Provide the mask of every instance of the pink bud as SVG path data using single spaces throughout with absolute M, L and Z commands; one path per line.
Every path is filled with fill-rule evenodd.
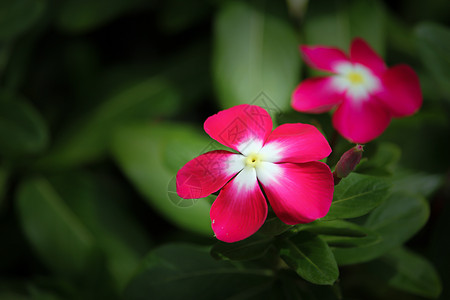
M 341 179 L 347 177 L 355 168 L 362 158 L 363 146 L 359 144 L 345 152 L 341 157 L 336 165 L 335 170 L 333 173 L 335 185 L 339 183 Z

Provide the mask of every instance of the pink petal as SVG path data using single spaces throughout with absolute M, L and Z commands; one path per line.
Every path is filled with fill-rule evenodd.
M 261 147 L 263 143 L 272 130 L 272 121 L 270 115 L 262 108 L 258 106 L 244 104 L 224 110 L 210 117 L 205 121 L 204 126 L 205 131 L 214 139 L 222 144 L 239 151 L 243 153 L 248 144 L 252 142 L 257 144 Z M 261 148 L 254 150 L 257 151 Z
M 254 168 L 245 168 L 232 180 L 223 188 L 211 207 L 210 216 L 212 223 L 212 228 L 218 240 L 226 242 L 234 242 L 245 239 L 256 232 L 263 224 L 267 216 L 268 207 L 265 199 L 258 184 L 256 177 L 256 172 Z
M 318 77 L 304 80 L 295 90 L 292 96 L 292 105 L 294 109 L 301 112 L 316 113 L 322 113 L 328 111 L 338 104 L 343 100 L 344 94 L 343 92 L 339 92 L 332 83 L 332 77 Z
M 278 127 L 271 133 L 262 149 L 261 148 L 260 154 L 264 156 L 263 160 L 271 162 L 283 162 L 300 163 L 322 159 L 328 156 L 332 150 L 324 136 L 320 133 L 318 129 L 311 125 L 307 124 L 295 123 L 297 124 L 284 124 Z
M 375 98 L 364 99 L 360 99 L 357 101 L 347 98 L 337 109 L 333 116 L 333 124 L 340 134 L 351 142 L 363 144 L 368 142 L 377 137 L 388 127 L 391 117 L 386 107 Z
M 355 38 L 352 42 L 350 52 L 350 57 L 352 61 L 364 65 L 372 70 L 375 74 L 380 75 L 384 72 L 387 68 L 383 60 L 364 40 L 360 38 Z
M 177 192 L 180 197 L 186 199 L 193 199 L 205 197 L 215 192 L 221 188 L 236 174 L 244 167 L 244 157 L 241 155 L 222 150 L 215 150 L 201 155 L 190 161 L 179 170 L 176 177 Z
M 335 66 L 338 64 L 344 62 L 349 62 L 347 55 L 341 50 L 337 48 L 332 47 L 316 46 L 301 46 L 300 49 L 303 55 L 305 62 L 312 67 L 322 70 L 331 72 L 336 73 Z
M 285 223 L 291 225 L 301 223 L 307 223 L 323 217 L 328 213 L 332 201 L 334 188 L 333 177 L 329 167 L 325 164 L 321 162 L 310 162 L 299 164 L 286 163 L 280 164 L 271 164 L 271 167 L 265 166 L 263 173 L 258 170 L 258 178 L 276 215 Z
M 419 79 L 413 69 L 406 65 L 397 65 L 387 70 L 382 76 L 382 80 L 385 90 L 378 96 L 381 100 L 391 111 L 392 116 L 397 117 L 402 117 L 414 114 L 422 105 L 422 96 Z

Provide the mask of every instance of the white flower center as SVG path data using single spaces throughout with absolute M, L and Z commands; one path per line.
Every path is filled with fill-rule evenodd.
M 238 173 L 239 175 L 234 179 L 239 191 L 240 190 L 253 188 L 257 179 L 264 184 L 269 184 L 273 182 L 278 182 L 278 178 L 284 173 L 280 166 L 273 162 L 279 160 L 281 148 L 277 143 L 271 143 L 267 144 L 262 147 L 263 142 L 256 139 L 249 139 L 237 147 L 241 150 L 241 154 L 231 155 L 227 162 L 227 173 L 231 175 Z
M 380 81 L 378 77 L 374 75 L 370 69 L 360 64 L 356 63 L 342 63 L 335 67 L 338 74 L 333 77 L 333 84 L 338 90 L 342 92 L 346 92 L 348 96 L 355 101 L 359 101 L 368 99 L 372 93 L 378 90 L 381 86 Z

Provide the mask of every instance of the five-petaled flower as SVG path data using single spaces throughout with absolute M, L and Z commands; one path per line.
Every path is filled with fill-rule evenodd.
M 318 69 L 332 73 L 334 75 L 307 79 L 298 86 L 292 96 L 292 107 L 298 111 L 312 113 L 323 113 L 336 107 L 333 117 L 333 125 L 342 136 L 355 143 L 366 143 L 380 135 L 388 126 L 392 117 L 402 117 L 414 114 L 420 107 L 422 103 L 422 96 L 418 77 L 408 65 L 397 65 L 388 69 L 384 62 L 370 47 L 363 39 L 355 38 L 351 45 L 349 57 L 339 49 L 331 47 L 317 46 L 300 46 L 301 51 L 307 64 Z
M 210 215 L 213 231 L 218 239 L 227 242 L 235 242 L 246 238 L 255 233 L 262 225 L 267 217 L 268 207 L 263 191 L 277 216 L 286 224 L 307 223 L 325 216 L 330 208 L 334 187 L 332 174 L 327 164 L 317 161 L 329 156 L 331 149 L 326 139 L 314 126 L 306 124 L 283 124 L 272 131 L 272 121 L 268 113 L 259 106 L 249 105 L 240 105 L 220 112 L 208 118 L 204 124 L 205 131 L 215 140 L 239 152 L 239 153 L 222 150 L 210 151 L 195 158 L 182 167 L 177 174 L 177 191 L 180 197 L 187 199 L 205 197 L 221 189 L 211 208 Z

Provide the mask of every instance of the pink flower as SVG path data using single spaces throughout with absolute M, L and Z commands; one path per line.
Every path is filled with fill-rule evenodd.
M 340 134 L 350 141 L 357 143 L 365 143 L 379 136 L 388 126 L 392 117 L 402 117 L 414 114 L 420 107 L 422 103 L 422 96 L 418 77 L 408 65 L 397 65 L 388 69 L 384 62 L 370 47 L 364 40 L 357 38 L 352 41 L 349 57 L 339 49 L 330 47 L 318 46 L 304 46 L 300 47 L 306 63 L 315 68 L 333 73 L 333 75 L 308 79 L 302 82 L 295 90 L 292 97 L 292 107 L 298 111 L 312 113 L 322 113 L 336 108 L 333 117 L 333 124 Z
M 210 211 L 213 231 L 218 239 L 227 242 L 235 242 L 246 238 L 255 233 L 263 224 L 267 216 L 268 208 L 263 190 L 276 214 L 286 224 L 307 223 L 325 216 L 330 208 L 334 189 L 332 173 L 327 165 L 317 160 L 327 157 L 331 151 L 329 144 L 321 133 L 313 125 L 303 124 L 284 124 L 272 131 L 272 121 L 268 113 L 262 108 L 252 105 L 240 105 L 220 112 L 208 118 L 204 124 L 205 131 L 215 140 L 239 152 L 238 153 L 221 150 L 208 152 L 190 161 L 178 171 L 177 178 L 177 194 L 184 199 L 205 197 L 214 192 L 221 190 Z

